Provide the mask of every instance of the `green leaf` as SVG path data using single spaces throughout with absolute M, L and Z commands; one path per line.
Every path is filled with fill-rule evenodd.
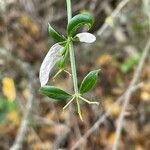
M 62 42 L 66 40 L 66 38 L 62 35 L 59 33 L 53 28 L 52 27 L 49 23 L 48 25 L 48 35 L 53 38 L 56 42 Z
M 126 59 L 126 61 L 124 63 L 120 65 L 121 71 L 124 73 L 126 73 L 132 70 L 137 63 L 139 62 L 140 58 L 140 54 L 137 54 L 133 55 Z
M 80 14 L 79 14 L 73 17 L 70 21 L 67 27 L 67 32 L 69 36 L 73 36 L 75 34 L 76 30 L 82 26 L 87 25 L 90 29 L 94 22 L 94 20 L 93 16 L 89 13 L 82 13 Z
M 16 101 L 11 101 L 5 98 L 0 97 L 0 112 L 1 110 L 4 111 L 4 110 L 7 111 L 12 111 L 17 109 Z
M 9 102 L 7 107 L 9 108 L 7 108 L 8 110 L 9 111 L 17 110 L 17 106 L 16 101 L 11 101 L 13 102 Z
M 42 87 L 41 86 L 40 90 L 43 94 L 51 98 L 58 100 L 65 100 L 71 98 L 72 96 L 66 92 L 54 86 L 50 86 L 47 85 Z
M 80 86 L 80 93 L 82 94 L 87 92 L 91 89 L 93 88 L 96 83 L 98 78 L 98 74 L 100 70 L 95 70 L 93 71 L 92 71 L 86 75 L 86 76 L 83 80 Z

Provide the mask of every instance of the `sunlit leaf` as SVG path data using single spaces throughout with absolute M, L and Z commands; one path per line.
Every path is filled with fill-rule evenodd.
M 87 25 L 90 29 L 94 22 L 94 20 L 93 16 L 89 13 L 82 13 L 80 14 L 79 14 L 73 17 L 70 21 L 67 27 L 67 32 L 69 36 L 73 36 L 78 28 L 83 27 L 81 26 Z
M 47 96 L 56 100 L 65 100 L 71 98 L 72 96 L 63 90 L 53 86 L 46 86 L 48 85 L 41 87 L 40 90 L 43 94 Z
M 98 74 L 100 70 L 95 70 L 93 71 L 92 71 L 86 75 L 86 76 L 83 80 L 80 87 L 80 93 L 82 94 L 87 92 L 91 89 L 93 88 L 96 83 L 98 78 Z
M 16 91 L 14 83 L 14 80 L 10 77 L 4 77 L 2 80 L 2 89 L 4 96 L 6 96 L 8 100 L 12 101 L 15 100 L 16 96 Z
M 49 76 L 54 66 L 59 59 L 61 55 L 61 53 L 60 55 L 62 48 L 63 50 L 63 47 L 57 43 L 53 45 L 48 52 L 44 59 L 40 68 L 40 72 L 39 75 L 41 86 L 43 86 L 48 82 L 49 78 Z
M 79 33 L 75 36 L 78 37 L 80 42 L 91 43 L 92 43 L 96 41 L 96 37 L 92 34 L 87 32 L 82 32 L 84 33 Z

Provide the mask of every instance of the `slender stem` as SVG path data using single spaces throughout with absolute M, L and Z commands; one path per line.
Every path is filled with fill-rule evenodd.
M 77 107 L 79 116 L 82 121 L 83 121 L 81 110 L 79 101 L 78 97 L 76 97 Z
M 80 99 L 88 103 L 89 104 L 94 104 L 99 105 L 99 102 L 91 101 L 88 100 L 80 96 L 79 97 Z
M 75 94 L 78 94 L 78 90 L 77 75 L 76 69 L 75 56 L 72 42 L 68 41 L 70 42 L 69 45 L 69 49 L 70 57 L 71 67 L 72 73 L 73 83 Z M 71 4 L 71 0 L 66 0 L 67 6 L 67 10 L 68 22 L 69 24 L 71 17 L 72 19 L 72 13 Z M 81 120 L 83 120 L 82 118 L 80 105 L 78 97 L 76 97 L 77 107 L 79 116 Z
M 53 80 L 55 80 L 58 75 L 64 70 L 62 69 L 61 69 L 54 75 Z
M 72 74 L 74 89 L 75 93 L 78 93 L 78 89 L 77 76 L 76 69 L 75 58 L 74 51 L 72 43 L 70 43 L 69 48 L 70 56 L 71 66 Z
M 70 42 L 69 47 L 70 58 L 71 64 L 72 75 L 74 88 L 75 93 L 78 93 L 78 89 L 77 76 L 76 69 L 75 56 L 72 42 Z M 68 20 L 68 24 L 69 22 L 72 17 L 71 2 L 71 0 L 66 0 L 67 6 L 67 10 Z
M 67 10 L 68 22 L 69 24 L 69 22 L 72 17 L 72 13 L 71 4 L 71 0 L 66 0 L 67 6 Z
M 72 101 L 74 100 L 75 96 L 73 96 L 71 100 L 63 107 L 63 110 L 67 108 Z
M 64 69 L 65 74 L 66 72 L 71 78 L 72 74 L 70 72 Z

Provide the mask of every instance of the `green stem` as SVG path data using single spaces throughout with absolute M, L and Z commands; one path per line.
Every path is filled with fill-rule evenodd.
M 80 119 L 83 121 L 81 110 L 79 101 L 78 96 L 76 99 L 78 112 Z
M 78 93 L 78 89 L 77 76 L 76 69 L 75 58 L 74 51 L 72 43 L 71 42 L 69 46 L 70 58 L 71 64 L 72 76 L 73 80 L 74 90 L 76 94 Z
M 68 41 L 70 42 L 69 47 L 70 59 L 71 63 L 71 67 L 72 73 L 73 83 L 75 94 L 75 95 L 78 94 L 78 90 L 77 75 L 76 69 L 75 56 L 72 42 Z M 71 17 L 72 19 L 71 1 L 71 0 L 66 0 L 67 6 L 67 10 L 68 22 L 69 24 Z M 80 104 L 78 98 L 79 97 L 76 97 L 77 107 L 79 116 L 81 120 L 83 120 L 82 117 L 81 113 Z
M 76 94 L 78 93 L 78 89 L 77 76 L 76 69 L 75 56 L 72 42 L 70 42 L 69 47 L 70 58 L 71 64 L 72 76 L 73 80 L 74 90 Z M 72 17 L 71 2 L 71 0 L 66 0 L 67 6 L 67 10 L 68 20 L 68 24 L 69 22 Z
M 67 6 L 67 10 L 68 22 L 69 24 L 71 17 L 72 19 L 72 13 L 71 4 L 71 0 L 66 0 Z

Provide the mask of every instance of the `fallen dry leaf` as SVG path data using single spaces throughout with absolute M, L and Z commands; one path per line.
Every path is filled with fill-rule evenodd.
M 8 113 L 7 116 L 7 120 L 12 123 L 16 125 L 19 125 L 20 123 L 21 118 L 20 117 L 19 113 L 16 111 L 12 111 Z
M 141 95 L 141 99 L 144 101 L 150 101 L 150 82 L 144 83 L 144 86 L 142 88 Z
M 120 113 L 122 108 L 120 107 L 122 106 L 117 105 L 113 106 L 114 101 L 110 98 L 107 98 L 104 102 L 104 107 L 107 112 L 110 108 L 111 107 L 112 107 L 111 111 L 110 116 L 115 117 L 117 117 Z
M 96 61 L 96 64 L 99 65 L 106 65 L 110 63 L 111 61 L 112 63 L 112 55 L 106 54 L 102 54 L 104 55 L 99 56 Z

